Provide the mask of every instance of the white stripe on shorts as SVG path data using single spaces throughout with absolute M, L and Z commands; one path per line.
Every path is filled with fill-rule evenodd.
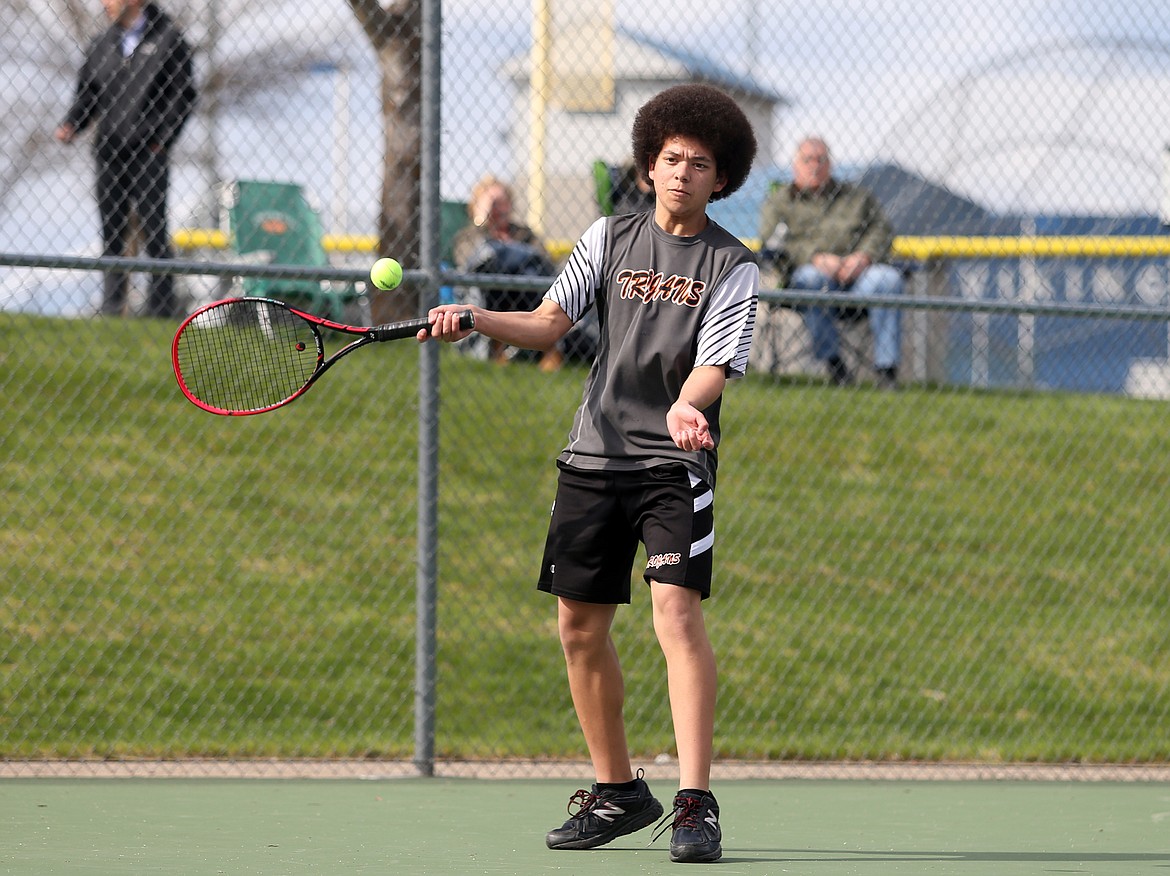
M 714 541 L 714 531 L 712 530 L 707 536 L 700 540 L 692 543 L 690 550 L 690 556 L 694 557 L 712 548 Z
M 690 550 L 690 556 L 694 557 L 712 548 L 714 541 L 714 527 L 708 535 L 692 544 Z M 694 513 L 713 505 L 713 491 L 709 488 L 694 498 L 693 507 Z M 695 475 L 689 472 L 690 484 L 693 489 L 702 481 Z
M 709 506 L 713 503 L 713 491 L 709 489 L 700 495 L 695 497 L 693 507 L 694 511 L 697 512 Z

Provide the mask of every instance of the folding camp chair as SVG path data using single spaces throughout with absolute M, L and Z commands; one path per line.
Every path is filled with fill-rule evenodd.
M 608 216 L 617 213 L 637 212 L 652 208 L 654 204 L 654 196 L 652 192 L 646 192 L 639 189 L 636 172 L 632 165 L 614 165 L 598 158 L 591 164 L 596 204 L 601 215 Z
M 286 182 L 238 180 L 223 187 L 221 200 L 234 249 L 242 256 L 259 256 L 264 263 L 286 266 L 325 267 L 330 263 L 322 244 L 322 228 L 318 214 L 309 203 L 300 185 Z M 275 298 L 336 321 L 344 321 L 345 306 L 352 302 L 360 305 L 365 322 L 369 319 L 368 304 L 363 290 L 354 285 L 308 279 L 280 279 L 250 277 L 243 280 L 243 295 Z

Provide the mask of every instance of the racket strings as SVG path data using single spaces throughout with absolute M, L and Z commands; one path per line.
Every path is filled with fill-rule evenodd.
M 245 299 L 209 309 L 192 321 L 181 334 L 176 347 L 179 374 L 189 393 L 204 404 L 223 411 L 245 412 L 265 409 L 296 395 L 311 378 L 321 358 L 318 337 L 311 324 L 281 307 L 269 305 L 262 301 Z

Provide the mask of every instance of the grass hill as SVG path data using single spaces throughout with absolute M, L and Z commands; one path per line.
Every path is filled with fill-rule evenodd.
M 722 673 L 719 756 L 732 758 L 1166 761 L 1169 717 L 1170 445 L 1164 404 L 1113 397 L 910 388 L 893 395 L 756 376 L 728 388 L 717 505 L 717 581 L 707 614 Z M 69 321 L 0 314 L 2 601 L 0 605 L 0 754 L 7 756 L 410 756 L 413 743 L 418 413 L 416 345 L 406 342 L 362 351 L 334 369 L 304 398 L 274 415 L 234 419 L 209 416 L 184 403 L 169 371 L 170 324 L 151 321 Z M 564 680 L 552 602 L 533 589 L 555 478 L 553 458 L 563 443 L 585 374 L 576 366 L 548 376 L 522 364 L 503 369 L 442 349 L 436 753 L 452 757 L 570 757 L 582 751 Z M 664 678 L 644 595 L 636 586 L 634 605 L 620 612 L 616 635 L 626 668 L 631 744 L 647 757 L 672 746 Z

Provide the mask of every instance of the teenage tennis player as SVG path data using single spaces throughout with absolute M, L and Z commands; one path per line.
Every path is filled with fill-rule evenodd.
M 745 373 L 758 298 L 759 272 L 752 252 L 705 214 L 708 202 L 728 196 L 744 183 L 756 152 L 756 140 L 748 118 L 728 95 L 708 85 L 686 84 L 663 90 L 639 110 L 632 129 L 633 156 L 656 195 L 652 211 L 599 219 L 585 232 L 538 308 L 531 312 L 495 312 L 472 307 L 476 331 L 511 346 L 549 350 L 591 306 L 596 307 L 602 337 L 566 446 L 558 458 L 559 477 L 538 586 L 558 598 L 558 619 L 570 690 L 597 782 L 570 797 L 570 819 L 545 837 L 552 849 L 590 849 L 669 818 L 672 831 L 669 856 L 676 862 L 711 862 L 722 856 L 718 803 L 710 788 L 717 668 L 701 610 L 712 584 L 713 506 L 722 395 L 727 380 Z M 618 605 L 631 601 L 630 577 L 639 543 L 644 545 L 655 632 L 664 655 L 681 782 L 668 816 L 630 760 L 623 719 L 624 681 L 611 629 Z M 444 305 L 429 311 L 433 338 L 456 342 L 471 333 L 457 324 L 467 305 Z

